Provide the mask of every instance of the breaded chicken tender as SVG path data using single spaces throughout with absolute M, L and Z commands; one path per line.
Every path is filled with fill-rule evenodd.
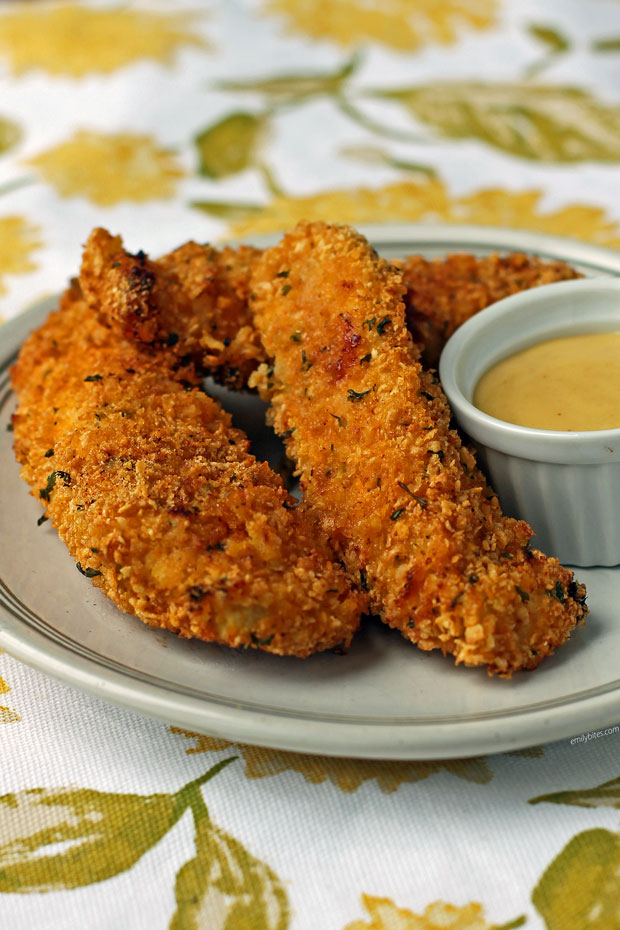
M 179 358 L 189 359 L 230 388 L 242 388 L 265 355 L 253 321 L 250 277 L 261 251 L 248 246 L 217 248 L 189 242 L 155 261 L 140 252 L 134 255 L 124 250 L 121 238 L 99 228 L 92 231 L 84 251 L 80 280 L 83 291 L 92 308 L 101 313 L 128 338 L 142 344 L 171 347 Z M 470 254 L 458 254 L 430 261 L 414 254 L 395 264 L 402 268 L 405 285 L 406 321 L 426 367 L 437 367 L 442 346 L 459 326 L 477 312 L 503 297 L 536 286 L 581 276 L 572 268 L 561 261 L 546 261 L 516 252 L 505 256 L 493 255 L 482 259 Z
M 124 250 L 121 236 L 113 236 L 103 228 L 95 228 L 90 235 L 84 250 L 79 282 L 85 298 L 91 308 L 116 324 L 125 337 L 140 343 L 171 348 L 177 357 L 191 359 L 229 387 L 244 387 L 249 375 L 265 356 L 253 323 L 249 303 L 249 279 L 252 267 L 260 253 L 248 246 L 218 250 L 210 246 L 189 242 L 153 262 L 142 251 L 134 255 Z
M 303 657 L 319 650 L 348 644 L 358 624 L 363 602 L 333 558 L 326 536 L 310 515 L 297 510 L 278 476 L 248 453 L 249 443 L 218 404 L 200 390 L 194 368 L 178 369 L 173 353 L 137 348 L 101 324 L 75 285 L 63 296 L 60 308 L 26 340 L 11 376 L 20 402 L 13 417 L 15 448 L 22 472 L 82 572 L 119 607 L 154 626 L 163 627 L 185 637 Z
M 482 258 L 469 254 L 448 255 L 445 259 L 427 260 L 417 255 L 409 256 L 401 264 L 405 286 L 406 321 L 415 343 L 421 348 L 421 359 L 425 367 L 437 367 L 441 351 L 447 340 L 458 327 L 476 313 L 493 303 L 510 295 L 540 285 L 582 277 L 579 273 L 562 261 L 546 261 L 520 253 L 512 253 L 505 256 L 496 254 Z
M 532 532 L 526 523 L 505 517 L 472 456 L 450 425 L 450 410 L 436 378 L 420 366 L 406 325 L 402 273 L 378 257 L 365 239 L 350 228 L 303 222 L 259 259 L 252 277 L 255 320 L 271 362 L 252 378 L 272 404 L 272 420 L 297 467 L 306 505 L 318 518 L 336 546 L 352 579 L 368 592 L 372 609 L 387 623 L 424 650 L 439 649 L 468 666 L 487 666 L 489 673 L 507 677 L 520 668 L 532 669 L 563 642 L 586 615 L 585 590 L 557 560 L 527 548 Z

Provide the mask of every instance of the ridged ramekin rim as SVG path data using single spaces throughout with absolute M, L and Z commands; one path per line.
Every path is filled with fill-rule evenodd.
M 509 318 L 527 306 L 548 302 L 549 298 L 560 299 L 568 292 L 588 294 L 614 292 L 620 297 L 620 280 L 612 278 L 587 278 L 557 282 L 517 293 L 501 300 L 480 311 L 459 327 L 447 342 L 440 357 L 439 372 L 441 383 L 449 403 L 461 426 L 473 440 L 495 450 L 517 457 L 545 463 L 581 466 L 620 463 L 620 429 L 568 431 L 533 428 L 507 422 L 485 413 L 475 406 L 461 388 L 457 374 L 457 368 L 468 348 L 502 318 Z M 596 314 L 590 313 L 584 332 L 595 331 Z M 620 330 L 620 298 L 618 304 L 618 326 Z M 541 338 L 553 338 L 553 331 Z

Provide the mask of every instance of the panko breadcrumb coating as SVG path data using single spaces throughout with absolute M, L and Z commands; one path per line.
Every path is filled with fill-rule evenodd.
M 13 418 L 16 453 L 26 479 L 83 573 L 124 611 L 181 635 L 236 646 L 253 646 L 272 653 L 301 656 L 350 642 L 364 602 L 335 563 L 326 536 L 310 515 L 297 510 L 278 476 L 248 453 L 249 443 L 218 404 L 201 391 L 193 368 L 177 368 L 174 353 L 137 348 L 100 323 L 75 284 L 64 296 L 59 309 L 26 340 L 11 376 L 20 402 Z
M 495 254 L 482 258 L 469 254 L 456 254 L 430 261 L 416 255 L 409 256 L 401 264 L 405 286 L 406 321 L 415 343 L 421 348 L 421 359 L 425 367 L 437 367 L 441 351 L 447 340 L 458 327 L 476 313 L 493 303 L 510 295 L 540 285 L 582 277 L 579 273 L 562 261 L 546 261 L 520 253 L 512 253 L 505 256 Z
M 566 640 L 574 626 L 585 618 L 585 590 L 557 560 L 527 548 L 532 531 L 526 523 L 504 517 L 472 455 L 449 425 L 450 410 L 435 376 L 421 368 L 405 323 L 403 274 L 379 258 L 365 239 L 348 227 L 303 222 L 259 259 L 252 277 L 254 317 L 272 364 L 263 366 L 252 380 L 271 401 L 271 418 L 297 466 L 306 505 L 316 514 L 336 546 L 352 579 L 369 592 L 371 606 L 386 622 L 424 650 L 439 648 L 470 667 L 486 665 L 490 673 L 506 677 L 520 668 L 532 669 Z
M 249 280 L 251 269 L 260 252 L 248 246 L 218 249 L 190 241 L 154 262 L 141 251 L 134 255 L 124 250 L 121 236 L 113 236 L 103 228 L 96 228 L 91 232 L 84 250 L 79 282 L 85 298 L 91 308 L 116 324 L 128 339 L 146 344 L 171 348 L 177 357 L 191 359 L 229 387 L 244 387 L 249 375 L 265 356 L 253 323 L 249 305 Z
M 189 358 L 230 388 L 245 387 L 249 376 L 266 357 L 253 321 L 250 277 L 261 251 L 247 246 L 217 249 L 190 241 L 159 259 L 151 260 L 142 252 L 132 255 L 123 248 L 122 239 L 99 227 L 91 233 L 84 251 L 80 280 L 83 292 L 93 309 L 103 313 L 127 338 L 146 344 L 172 347 L 178 358 Z M 437 367 L 440 352 L 450 335 L 466 320 L 495 301 L 527 288 L 581 276 L 572 267 L 560 261 L 546 261 L 519 253 L 481 258 L 466 253 L 429 261 L 415 254 L 397 263 L 402 268 L 405 285 L 406 322 L 421 353 L 424 367 Z

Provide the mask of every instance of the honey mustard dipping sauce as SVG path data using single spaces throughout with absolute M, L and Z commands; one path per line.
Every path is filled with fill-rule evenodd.
M 620 427 L 620 331 L 582 334 L 552 339 L 538 343 L 501 361 L 489 369 L 480 379 L 474 391 L 473 404 L 485 413 L 503 421 L 533 428 L 570 431 L 611 429 Z

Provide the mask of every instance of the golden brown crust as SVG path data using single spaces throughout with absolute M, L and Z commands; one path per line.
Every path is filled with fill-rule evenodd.
M 190 358 L 228 387 L 244 388 L 249 376 L 266 357 L 253 321 L 250 277 L 261 251 L 247 246 L 217 249 L 190 241 L 157 260 L 151 260 L 142 252 L 133 255 L 124 250 L 121 239 L 100 228 L 92 231 L 85 249 L 80 278 L 82 290 L 93 308 L 104 312 L 126 337 L 149 345 L 172 345 L 177 356 Z M 580 277 L 574 269 L 561 261 L 546 261 L 519 253 L 492 255 L 482 259 L 470 254 L 457 254 L 431 261 L 414 254 L 395 264 L 402 268 L 405 285 L 406 321 L 426 367 L 437 367 L 441 349 L 451 334 L 470 317 L 499 299 L 535 286 Z
M 580 277 L 579 273 L 562 261 L 546 261 L 520 253 L 514 253 L 504 256 L 496 254 L 482 258 L 469 254 L 455 254 L 431 261 L 416 255 L 410 256 L 401 263 L 405 287 L 406 321 L 415 343 L 421 347 L 421 359 L 425 367 L 437 367 L 440 353 L 446 341 L 458 327 L 476 313 L 493 303 L 510 295 L 536 286 Z
M 170 347 L 178 358 L 186 357 L 201 365 L 223 383 L 231 387 L 244 387 L 249 375 L 265 357 L 253 324 L 249 304 L 249 280 L 251 269 L 260 252 L 250 247 L 216 249 L 211 246 L 188 242 L 158 260 L 151 260 L 142 251 L 134 255 L 123 249 L 121 237 L 113 235 L 99 227 L 90 234 L 84 250 L 79 283 L 90 307 L 108 321 L 116 325 L 126 338 L 149 345 Z
M 438 648 L 470 666 L 487 665 L 489 672 L 508 677 L 515 669 L 533 668 L 567 638 L 572 628 L 585 617 L 585 591 L 556 560 L 526 549 L 532 530 L 524 523 L 503 517 L 496 498 L 457 435 L 449 426 L 450 410 L 436 378 L 419 365 L 405 324 L 404 289 L 401 272 L 378 257 L 363 238 L 347 227 L 302 223 L 259 259 L 252 278 L 255 319 L 273 365 L 263 367 L 252 380 L 272 402 L 272 420 L 297 465 L 306 501 L 337 546 L 352 578 L 369 590 L 371 606 L 388 623 L 424 649 Z
M 332 558 L 328 540 L 311 516 L 296 509 L 278 476 L 248 453 L 248 439 L 231 425 L 229 416 L 196 386 L 198 380 L 192 368 L 178 368 L 172 353 L 137 348 L 97 321 L 74 284 L 45 324 L 26 340 L 11 376 L 20 401 L 13 419 L 15 448 L 25 478 L 82 570 L 123 610 L 180 635 L 237 646 L 254 646 L 273 653 L 302 656 L 351 641 L 364 603 Z

